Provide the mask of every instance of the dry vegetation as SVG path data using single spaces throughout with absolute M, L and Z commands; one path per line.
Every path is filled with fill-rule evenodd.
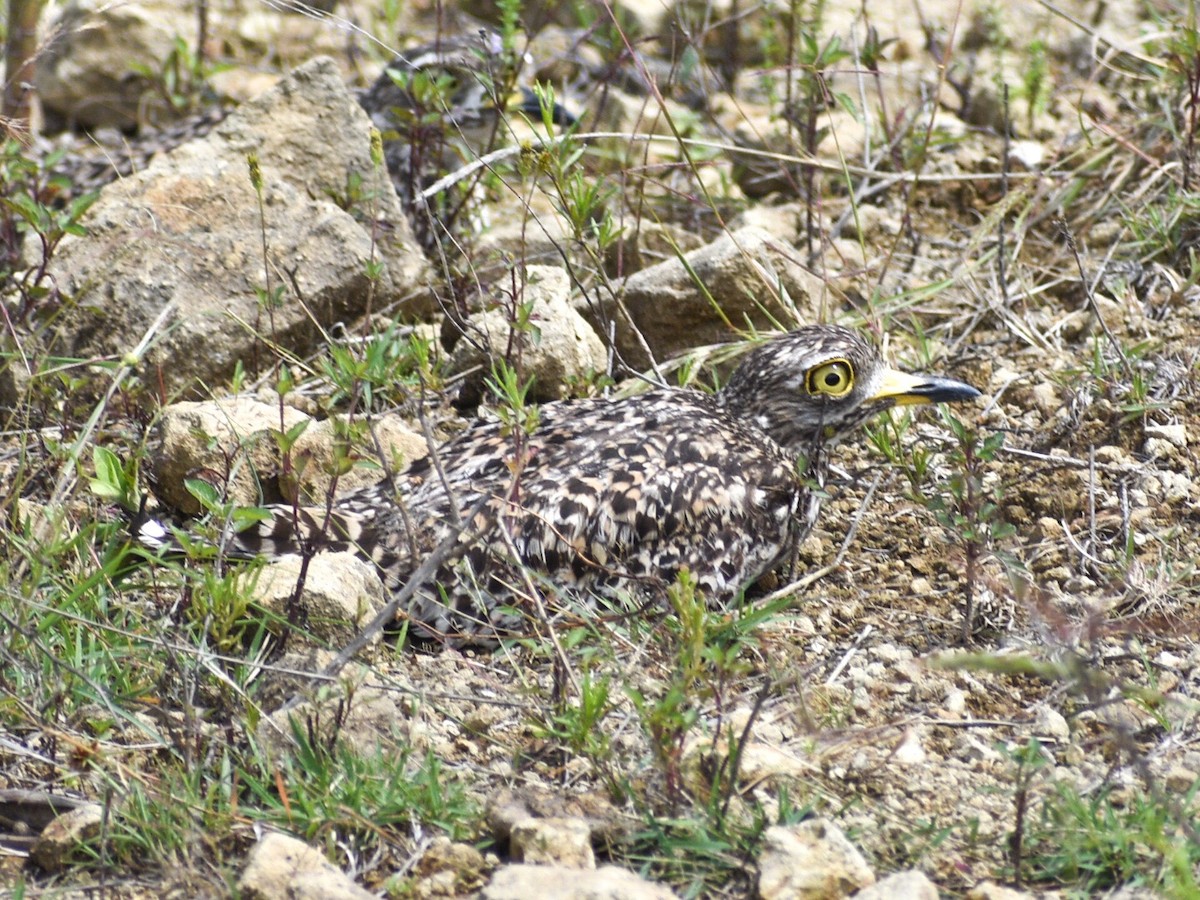
M 129 544 L 119 505 L 136 505 L 161 402 L 152 372 L 110 380 L 120 361 L 33 360 L 48 376 L 11 382 L 0 463 L 0 768 L 6 786 L 77 794 L 104 804 L 108 815 L 76 865 L 46 876 L 8 859 L 2 879 L 15 894 L 107 883 L 121 895 L 226 893 L 261 821 L 306 837 L 371 888 L 416 891 L 419 857 L 436 833 L 491 846 L 481 807 L 498 788 L 535 786 L 610 802 L 614 836 L 602 854 L 687 894 L 747 896 L 763 827 L 814 813 L 835 817 L 881 873 L 918 867 L 952 895 L 987 879 L 1083 895 L 1134 883 L 1174 897 L 1200 896 L 1200 835 L 1196 832 L 1200 513 L 1196 164 L 1200 42 L 1192 5 L 1123 3 L 935 5 L 833 10 L 822 4 L 679 6 L 672 34 L 647 38 L 636 20 L 587 3 L 560 10 L 510 3 L 492 25 L 526 24 L 536 39 L 586 26 L 583 42 L 562 44 L 560 86 L 580 74 L 572 54 L 602 61 L 576 87 L 586 135 L 532 145 L 469 186 L 484 206 L 424 232 L 446 306 L 465 311 L 513 260 L 488 256 L 488 224 L 524 214 L 510 202 L 539 182 L 562 225 L 554 229 L 577 284 L 594 296 L 617 296 L 622 275 L 751 222 L 788 237 L 809 267 L 848 298 L 826 316 L 889 337 L 891 353 L 910 369 L 935 367 L 978 385 L 988 397 L 978 408 L 893 416 L 844 449 L 820 529 L 803 547 L 795 582 L 760 592 L 737 617 L 709 610 L 681 583 L 666 610 L 584 622 L 549 641 L 516 641 L 491 655 L 385 643 L 366 656 L 354 688 L 331 682 L 287 754 L 261 745 L 256 727 L 279 702 L 280 649 L 228 560 L 147 563 Z M 0 159 L 4 353 L 11 371 L 64 303 L 42 267 L 66 232 L 87 230 L 86 205 L 47 185 L 31 153 L 13 141 Z M 364 401 L 448 416 L 437 357 L 367 356 L 368 340 L 305 362 L 295 389 L 332 413 Z M 345 2 L 334 9 L 374 35 L 394 34 L 393 6 Z M 657 87 L 615 113 L 604 91 L 648 70 Z M 432 34 L 447 12 L 407 11 L 412 32 Z M 356 722 L 350 711 L 383 698 L 389 715 Z M 606 391 L 628 374 L 618 366 L 579 391 Z M 518 418 L 522 400 L 512 389 L 492 400 Z M 383 332 L 389 311 L 377 310 L 359 334 Z M 247 60 L 193 59 L 196 73 Z M 710 375 L 685 364 L 664 370 L 710 383 Z

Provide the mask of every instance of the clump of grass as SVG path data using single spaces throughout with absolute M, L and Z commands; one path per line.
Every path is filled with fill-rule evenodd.
M 460 774 L 450 775 L 442 761 L 432 753 L 418 754 L 408 745 L 380 746 L 366 753 L 355 749 L 334 731 L 332 737 L 317 737 L 316 728 L 293 717 L 290 724 L 293 748 L 280 760 L 267 764 L 265 759 L 245 773 L 247 812 L 255 818 L 284 827 L 321 844 L 331 853 L 347 853 L 357 857 L 370 854 L 378 847 L 423 826 L 436 828 L 456 840 L 474 834 L 480 814 Z
M 1163 803 L 1164 798 L 1138 788 L 1120 789 L 1109 782 L 1087 792 L 1068 782 L 1044 783 L 1049 757 L 1034 739 L 1010 753 L 1019 768 L 1015 826 L 1010 838 L 1012 876 L 1018 883 L 1061 888 L 1089 895 L 1120 885 L 1148 887 L 1170 897 L 1192 897 L 1200 890 L 1196 874 L 1200 859 L 1200 839 L 1186 810 L 1194 810 L 1199 781 L 1173 804 Z

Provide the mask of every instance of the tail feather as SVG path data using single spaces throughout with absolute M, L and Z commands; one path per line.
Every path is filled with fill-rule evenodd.
M 324 508 L 291 506 L 279 504 L 263 507 L 267 515 L 241 528 L 227 527 L 219 543 L 231 556 L 243 558 L 272 558 L 325 551 L 352 551 L 360 553 L 376 562 L 371 524 L 360 516 L 339 511 L 326 512 Z M 182 529 L 174 527 L 167 521 L 144 515 L 131 525 L 135 538 L 142 546 L 157 552 L 185 552 L 194 541 Z

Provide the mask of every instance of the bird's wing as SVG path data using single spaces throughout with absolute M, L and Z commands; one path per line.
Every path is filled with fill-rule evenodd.
M 397 477 L 397 497 L 385 485 L 350 494 L 332 511 L 270 507 L 273 517 L 236 536 L 239 548 L 246 552 L 276 554 L 304 549 L 355 549 L 378 564 L 391 587 L 401 586 L 427 553 L 458 528 L 463 540 L 438 577 L 442 584 L 465 558 L 477 583 L 497 574 L 510 581 L 514 557 L 559 585 L 607 593 L 640 582 L 662 587 L 687 567 L 712 601 L 727 601 L 771 566 L 788 545 L 801 489 L 793 463 L 779 448 L 757 436 L 702 394 L 666 390 L 622 401 L 597 400 L 544 405 L 536 432 L 516 437 L 499 423 L 479 423 L 437 450 L 437 460 L 419 460 Z
M 517 440 L 495 425 L 474 429 L 440 452 L 443 479 L 431 462 L 415 467 L 420 480 L 408 498 L 409 512 L 419 511 L 417 531 L 445 529 L 452 503 L 460 511 L 486 498 L 476 524 L 487 554 L 476 554 L 478 563 L 519 555 L 520 560 L 565 586 L 614 587 L 630 579 L 669 583 L 686 566 L 714 599 L 730 597 L 772 564 L 787 542 L 799 486 L 793 463 L 775 445 L 765 444 L 705 396 L 688 392 L 657 392 L 626 400 L 546 405 L 538 432 Z

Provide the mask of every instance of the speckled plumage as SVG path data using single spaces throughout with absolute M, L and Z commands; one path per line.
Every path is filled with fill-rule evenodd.
M 493 638 L 496 631 L 524 630 L 521 618 L 532 610 L 592 606 L 596 599 L 654 600 L 685 566 L 711 604 L 725 604 L 786 557 L 815 521 L 827 447 L 870 417 L 896 403 L 965 399 L 978 394 L 969 386 L 946 379 L 905 377 L 883 365 L 876 351 L 852 331 L 832 326 L 812 326 L 766 341 L 749 352 L 723 390 L 711 395 L 692 390 L 661 389 L 626 399 L 592 399 L 543 405 L 537 430 L 517 440 L 498 422 L 480 422 L 438 449 L 437 456 L 445 480 L 429 459 L 418 461 L 396 478 L 398 499 L 384 486 L 356 492 L 338 504 L 326 544 L 353 544 L 377 563 L 391 592 L 402 588 L 422 560 L 455 530 L 461 517 L 480 506 L 434 577 L 420 586 L 406 613 L 418 630 L 452 642 Z M 247 550 L 277 552 L 298 546 L 290 508 L 278 507 L 273 520 L 237 537 Z M 852 371 L 853 388 L 831 397 L 833 381 L 847 365 Z M 311 540 L 316 519 L 307 519 L 301 529 Z

